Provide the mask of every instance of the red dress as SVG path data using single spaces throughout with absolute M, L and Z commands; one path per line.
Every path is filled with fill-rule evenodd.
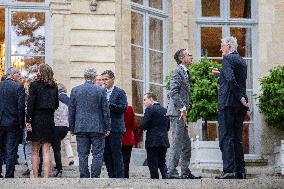
M 128 106 L 127 110 L 124 114 L 124 118 L 126 131 L 123 137 L 122 141 L 122 145 L 135 145 L 134 134 L 134 132 L 133 132 L 136 127 L 135 116 L 134 110 L 133 110 L 132 106 Z

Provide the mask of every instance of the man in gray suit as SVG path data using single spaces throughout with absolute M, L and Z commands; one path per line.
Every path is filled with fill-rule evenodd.
M 169 156 L 168 169 L 168 177 L 171 178 L 195 179 L 202 178 L 200 177 L 195 177 L 191 172 L 189 168 L 190 161 L 191 155 L 191 142 L 188 133 L 188 129 L 186 123 L 187 112 L 189 107 L 189 96 L 190 78 L 189 73 L 187 67 L 192 64 L 192 55 L 185 49 L 180 49 L 175 53 L 174 58 L 176 60 L 177 64 L 176 68 L 173 70 L 170 81 L 170 86 L 168 110 L 166 114 L 170 116 L 170 123 L 172 130 L 172 143 L 170 147 Z M 181 173 L 180 177 L 176 168 L 178 165 L 180 159 L 182 161 L 180 162 L 181 168 Z
M 79 158 L 79 164 L 80 178 L 96 178 L 100 176 L 103 158 L 104 149 L 105 141 L 104 137 L 108 136 L 110 131 L 110 113 L 106 97 L 107 97 L 105 89 L 102 88 L 94 84 L 96 77 L 96 70 L 91 68 L 86 70 L 84 74 L 85 79 L 85 83 L 73 88 L 71 92 L 69 108 L 69 125 L 71 133 L 76 134 L 77 146 L 77 150 Z M 88 167 L 88 158 L 91 148 L 92 150 L 92 157 L 93 155 L 91 170 L 91 176 Z

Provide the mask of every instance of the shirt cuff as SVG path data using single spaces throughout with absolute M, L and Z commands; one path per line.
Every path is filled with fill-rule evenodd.
M 246 101 L 245 97 L 241 97 L 240 101 L 242 102 L 246 102 Z
M 180 109 L 181 112 L 186 110 L 186 109 L 185 105 L 184 107 Z

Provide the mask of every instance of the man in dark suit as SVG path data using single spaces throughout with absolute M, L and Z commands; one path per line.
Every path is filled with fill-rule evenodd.
M 211 72 L 215 75 L 219 75 L 219 83 L 220 85 L 218 97 L 218 112 L 219 134 L 219 145 L 222 153 L 223 165 L 223 174 L 215 178 L 220 179 L 230 179 L 234 178 L 243 179 L 245 178 L 245 166 L 242 142 L 242 131 L 244 118 L 249 106 L 248 99 L 246 93 L 247 65 L 237 51 L 237 39 L 233 37 L 227 37 L 221 40 L 221 49 L 223 58 L 222 67 L 220 71 L 214 67 Z
M 79 164 L 80 178 L 96 178 L 100 176 L 103 159 L 104 147 L 105 142 L 104 137 L 108 136 L 110 131 L 110 114 L 106 97 L 106 91 L 102 88 L 95 85 L 96 73 L 95 69 L 91 68 L 86 70 L 84 74 L 85 79 L 85 83 L 76 87 L 72 89 L 70 98 L 69 107 L 69 126 L 71 133 L 76 133 L 77 146 L 77 150 L 79 158 Z M 92 159 L 91 176 L 88 167 L 88 158 L 91 148 L 93 159 Z
M 168 174 L 169 178 L 173 178 L 194 179 L 198 179 L 202 177 L 197 177 L 192 174 L 189 168 L 191 155 L 191 142 L 189 137 L 188 128 L 186 122 L 187 113 L 189 106 L 190 76 L 188 70 L 188 66 L 192 64 L 193 59 L 192 54 L 185 49 L 180 49 L 175 53 L 174 58 L 177 63 L 176 67 L 173 71 L 171 76 L 170 83 L 169 102 L 168 107 L 167 114 L 170 118 L 170 123 L 172 130 L 172 143 L 169 151 Z M 180 176 L 177 169 L 176 170 L 180 160 L 181 172 Z
M 125 131 L 124 114 L 127 110 L 127 106 L 128 106 L 126 94 L 123 89 L 117 88 L 119 87 L 114 86 L 114 82 L 115 78 L 114 73 L 110 70 L 105 70 L 101 75 L 104 82 L 104 86 L 107 91 L 107 99 L 109 103 L 110 114 L 111 120 L 111 133 L 106 139 L 105 149 L 104 154 L 104 159 L 108 173 L 109 178 L 124 178 L 124 169 L 122 153 L 122 138 Z
M 0 153 L 2 157 L 5 153 L 6 167 L 6 171 L 5 178 L 13 178 L 14 176 L 16 156 L 18 145 L 19 136 L 20 130 L 25 124 L 25 95 L 24 86 L 21 84 L 19 82 L 21 76 L 20 71 L 14 68 L 9 68 L 6 73 L 6 78 L 0 82 L 0 94 L 1 98 L 0 103 Z M 0 165 L 2 173 L 2 159 Z
M 170 146 L 168 138 L 169 123 L 169 119 L 166 115 L 167 109 L 163 107 L 157 102 L 157 98 L 155 94 L 150 92 L 145 94 L 143 102 L 146 107 L 142 124 L 142 129 L 147 131 L 145 145 L 147 153 L 147 159 L 148 165 L 150 172 L 151 179 L 159 179 L 159 175 L 158 170 L 159 169 L 163 179 L 167 178 L 166 154 L 167 150 Z

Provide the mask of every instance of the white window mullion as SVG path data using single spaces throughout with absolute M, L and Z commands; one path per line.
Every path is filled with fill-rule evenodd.
M 10 14 L 10 10 L 7 8 L 5 8 L 5 63 L 4 70 L 6 71 L 11 65 L 11 36 L 9 27 L 11 23 Z
M 149 42 L 150 22 L 149 14 L 147 13 L 146 12 L 145 19 L 145 50 L 145 58 L 144 62 L 145 74 L 145 89 L 144 94 L 150 90 L 150 83 L 149 85 L 150 79 L 150 57 Z

